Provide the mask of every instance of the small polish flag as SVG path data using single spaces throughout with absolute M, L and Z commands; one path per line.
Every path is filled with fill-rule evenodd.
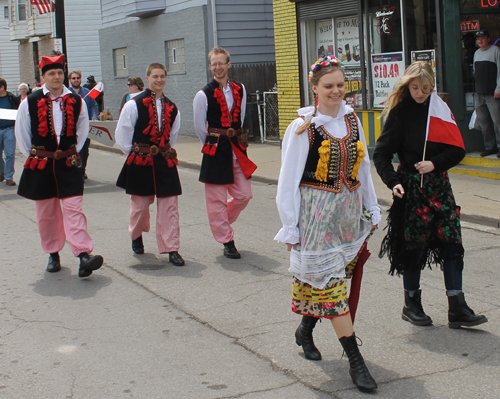
M 455 121 L 455 119 L 448 105 L 434 92 L 432 92 L 430 100 L 426 134 L 426 141 L 448 144 L 465 149 L 461 133 Z
M 104 89 L 103 84 L 102 82 L 98 82 L 97 85 L 86 95 L 94 99 L 96 99 L 103 90 Z

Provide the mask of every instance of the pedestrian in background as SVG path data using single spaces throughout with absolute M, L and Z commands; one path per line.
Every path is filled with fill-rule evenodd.
M 70 85 L 69 90 L 73 93 L 79 95 L 84 101 L 86 105 L 88 111 L 89 119 L 96 122 L 99 118 L 98 106 L 96 101 L 87 94 L 91 91 L 86 88 L 81 86 L 81 80 L 82 76 L 81 71 L 75 70 L 69 73 L 69 81 Z M 82 161 L 81 170 L 83 180 L 89 179 L 86 173 L 86 168 L 88 160 L 89 154 L 90 140 L 88 137 L 79 153 Z
M 78 277 L 88 277 L 104 263 L 101 255 L 90 255 L 93 249 L 93 242 L 87 231 L 87 220 L 82 210 L 84 185 L 79 166 L 80 161 L 78 153 L 86 140 L 89 130 L 89 122 L 86 108 L 80 96 L 74 94 L 64 86 L 64 55 L 51 57 L 43 56 L 38 66 L 41 70 L 45 83 L 41 90 L 37 90 L 21 103 L 17 116 L 15 132 L 20 150 L 27 158 L 19 184 L 18 195 L 35 201 L 37 223 L 43 251 L 50 254 L 46 272 L 57 272 L 61 270 L 61 266 L 59 253 L 67 240 L 74 255 L 80 258 Z
M 97 85 L 97 83 L 94 76 L 90 74 L 87 78 L 87 82 L 82 86 L 86 88 L 86 89 L 91 90 Z M 97 97 L 95 100 L 97 102 L 98 106 L 98 114 L 104 111 L 104 101 L 103 96 L 104 98 L 104 92 L 101 92 Z
M 476 37 L 479 48 L 474 55 L 475 98 L 474 99 L 477 121 L 480 125 L 484 141 L 485 151 L 480 154 L 482 157 L 494 154 L 500 159 L 500 49 L 490 44 L 490 35 L 488 31 L 484 29 L 476 32 Z
M 131 194 L 129 232 L 132 242 L 132 249 L 135 254 L 144 254 L 144 247 L 142 233 L 150 230 L 150 206 L 157 197 L 156 239 L 160 254 L 169 253 L 169 261 L 176 266 L 182 266 L 186 263 L 178 252 L 180 247 L 180 234 L 178 204 L 178 196 L 182 194 L 181 186 L 177 168 L 177 154 L 174 148 L 181 122 L 181 117 L 177 106 L 164 95 L 163 90 L 166 83 L 167 73 L 165 66 L 159 63 L 153 63 L 147 67 L 146 74 L 148 88 L 124 105 L 115 132 L 117 146 L 128 156 L 117 180 L 117 186 L 125 189 L 127 194 Z
M 196 132 L 202 144 L 203 157 L 201 167 L 199 180 L 205 184 L 205 193 L 208 218 L 212 233 L 216 241 L 223 244 L 223 253 L 227 258 L 236 259 L 241 257 L 234 243 L 234 231 L 231 226 L 245 208 L 252 197 L 251 182 L 250 177 L 257 167 L 249 160 L 246 150 L 248 143 L 242 129 L 246 108 L 246 91 L 243 84 L 229 79 L 228 71 L 231 66 L 229 52 L 221 47 L 215 47 L 208 55 L 209 63 L 214 79 L 197 93 L 193 101 L 193 115 Z
M 321 354 L 313 342 L 312 332 L 319 318 L 329 319 L 349 359 L 351 380 L 361 391 L 374 391 L 378 386 L 370 374 L 359 351 L 354 330 L 348 294 L 346 288 L 346 268 L 360 267 L 369 255 L 366 248 L 366 242 L 370 234 L 378 225 L 381 219 L 380 212 L 370 172 L 370 165 L 362 125 L 352 109 L 344 100 L 346 89 L 342 62 L 331 55 L 318 60 L 311 68 L 310 76 L 311 88 L 316 106 L 298 109 L 299 117 L 289 125 L 285 133 L 282 148 L 282 164 L 278 183 L 277 206 L 283 226 L 274 239 L 285 244 L 290 252 L 290 270 L 294 274 L 292 302 L 292 311 L 302 316 L 302 321 L 295 333 L 296 343 L 302 346 L 306 359 L 321 360 Z
M 376 144 L 373 159 L 378 173 L 383 181 L 393 193 L 394 201 L 390 209 L 388 219 L 388 232 L 383 241 L 380 253 L 381 258 L 386 252 L 391 263 L 390 274 L 403 275 L 404 303 L 402 319 L 419 326 L 432 324 L 432 320 L 423 310 L 420 285 L 421 271 L 428 265 L 439 265 L 443 271 L 449 307 L 448 316 L 450 329 L 463 326 L 474 326 L 487 322 L 486 316 L 476 314 L 467 306 L 462 289 L 462 281 L 464 248 L 462 242 L 460 219 L 460 208 L 456 205 L 447 171 L 459 163 L 465 155 L 462 138 L 457 126 L 452 139 L 456 145 L 440 141 L 427 141 L 427 128 L 430 109 L 431 96 L 435 96 L 436 108 L 440 105 L 446 110 L 452 119 L 451 112 L 443 101 L 433 92 L 435 84 L 433 72 L 428 63 L 416 61 L 408 67 L 394 91 L 387 100 L 383 114 L 385 121 L 383 131 Z M 398 154 L 400 164 L 396 172 L 392 164 L 393 154 Z
M 18 86 L 18 90 L 17 88 L 19 94 L 18 99 L 19 97 L 20 102 L 27 98 L 27 97 L 30 93 L 29 92 L 29 87 L 26 83 L 22 83 Z
M 144 84 L 143 80 L 139 77 L 130 77 L 127 82 L 127 84 L 128 92 L 124 93 L 121 100 L 119 109 L 121 114 L 121 111 L 125 103 L 136 96 L 138 94 L 144 90 Z
M 16 141 L 14 130 L 15 123 L 15 119 L 8 119 L 0 117 L 0 182 L 6 181 L 6 186 L 16 186 L 16 182 L 13 180 L 14 172 Z M 17 110 L 20 102 L 18 97 L 17 97 L 12 93 L 7 91 L 7 83 L 5 79 L 0 78 L 0 108 L 8 110 Z M 4 161 L 3 154 L 5 154 L 5 159 Z

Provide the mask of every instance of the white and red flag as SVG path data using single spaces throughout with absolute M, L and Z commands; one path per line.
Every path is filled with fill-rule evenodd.
M 103 84 L 102 82 L 98 82 L 87 95 L 88 96 L 94 99 L 96 99 L 103 90 L 104 89 Z
M 56 11 L 55 10 L 55 4 L 53 1 L 49 0 L 31 0 L 31 4 L 37 6 L 39 13 L 39 14 L 43 14 Z
M 455 119 L 448 105 L 433 91 L 430 98 L 429 110 L 426 133 L 426 141 L 449 144 L 455 146 L 460 147 L 465 149 L 461 133 L 455 121 Z

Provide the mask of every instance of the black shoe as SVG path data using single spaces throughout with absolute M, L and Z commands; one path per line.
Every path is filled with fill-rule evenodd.
M 52 273 L 59 272 L 61 269 L 60 259 L 59 254 L 50 254 L 49 257 L 48 265 L 47 266 L 46 271 Z
M 475 315 L 474 311 L 469 308 L 465 300 L 463 292 L 453 296 L 448 296 L 449 308 L 448 316 L 449 320 L 449 328 L 456 329 L 464 326 L 469 327 L 476 326 L 487 322 L 489 320 L 483 315 Z
M 408 321 L 414 325 L 423 326 L 432 324 L 432 319 L 426 315 L 423 309 L 421 302 L 421 290 L 415 291 L 414 296 L 410 298 L 408 291 L 405 290 L 405 305 L 402 312 L 402 319 Z
M 222 245 L 224 245 L 224 256 L 231 259 L 237 259 L 241 258 L 241 256 L 235 246 L 234 241 L 231 241 Z
M 132 240 L 132 249 L 135 254 L 144 254 L 144 247 L 142 237 L 142 235 L 140 236 L 134 240 Z
M 492 149 L 490 150 L 485 150 L 484 152 L 480 153 L 480 156 L 483 157 L 491 155 L 497 153 L 497 149 Z
M 315 345 L 313 339 L 312 332 L 319 318 L 304 315 L 300 324 L 295 333 L 296 343 L 298 346 L 302 346 L 304 353 L 306 359 L 317 361 L 321 360 L 322 358 L 321 354 Z
M 359 390 L 366 392 L 372 392 L 377 388 L 377 384 L 369 372 L 362 356 L 360 353 L 354 332 L 351 337 L 341 337 L 339 340 L 349 360 L 350 368 L 349 372 L 353 382 Z
M 5 177 L 4 173 L 1 173 L 0 176 L 0 182 L 3 182 L 5 178 Z
M 173 252 L 169 252 L 169 262 L 170 262 L 176 266 L 184 266 L 185 264 L 185 262 L 181 256 L 177 251 L 171 251 Z
M 91 275 L 93 271 L 98 269 L 102 266 L 103 262 L 103 257 L 99 255 L 90 255 L 86 253 L 81 253 L 79 256 L 80 258 L 79 277 L 87 277 Z

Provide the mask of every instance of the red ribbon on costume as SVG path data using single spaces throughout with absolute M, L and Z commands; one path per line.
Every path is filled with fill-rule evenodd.
M 49 130 L 48 125 L 47 117 L 48 111 L 48 107 L 46 102 L 46 98 L 43 98 L 37 102 L 38 112 L 37 110 L 38 122 L 39 120 L 38 127 L 38 134 L 43 137 L 46 137 Z
M 357 309 L 359 300 L 361 284 L 363 273 L 363 267 L 366 262 L 371 255 L 370 251 L 367 248 L 367 243 L 366 240 L 358 253 L 358 259 L 352 275 L 351 282 L 350 292 L 348 302 L 353 325 L 355 320 L 355 316 Z
M 250 160 L 242 151 L 240 146 L 233 143 L 233 141 L 229 140 L 231 144 L 233 150 L 235 154 L 239 164 L 246 178 L 249 179 L 251 176 L 255 171 L 257 169 L 257 165 Z
M 238 118 L 241 111 L 241 97 L 239 91 L 239 86 L 233 82 L 229 82 L 232 91 L 234 103 L 233 106 L 231 118 L 230 122 L 230 112 L 228 108 L 226 100 L 222 90 L 219 88 L 214 89 L 214 96 L 221 109 L 221 122 L 222 126 L 227 128 L 231 126 L 231 122 L 238 122 Z

